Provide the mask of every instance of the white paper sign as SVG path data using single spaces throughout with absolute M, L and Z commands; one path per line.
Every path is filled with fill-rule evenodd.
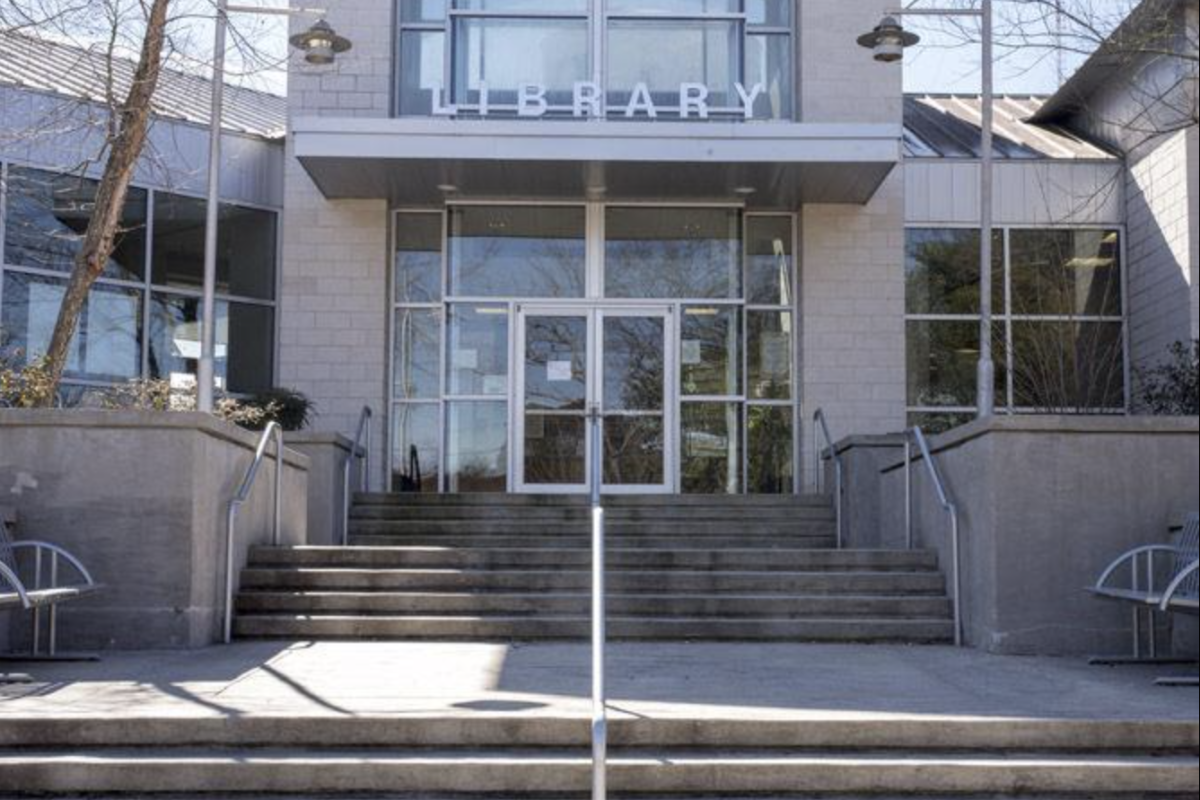
M 479 360 L 479 355 L 478 350 L 472 349 L 458 349 L 455 355 L 454 362 L 454 366 L 459 369 L 473 370 L 478 368 Z
M 684 365 L 698 365 L 702 363 L 702 348 L 700 340 L 684 340 L 682 350 L 682 359 Z
M 550 382 L 569 382 L 573 380 L 573 376 L 572 361 L 550 361 L 547 365 L 547 380 Z
M 489 375 L 483 377 L 483 395 L 506 395 L 508 390 L 507 387 L 507 377 L 504 375 Z

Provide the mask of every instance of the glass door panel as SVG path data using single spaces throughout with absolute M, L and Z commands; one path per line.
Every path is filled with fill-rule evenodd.
M 667 492 L 672 473 L 668 460 L 668 414 L 667 393 L 669 385 L 669 316 L 666 311 L 608 310 L 600 312 L 602 355 L 602 387 L 601 406 L 604 436 L 603 466 L 605 491 Z

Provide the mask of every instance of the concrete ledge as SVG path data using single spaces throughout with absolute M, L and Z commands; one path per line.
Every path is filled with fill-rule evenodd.
M 308 544 L 321 546 L 340 545 L 343 537 L 344 517 L 344 465 L 354 449 L 354 443 L 346 436 L 336 433 L 302 431 L 287 433 L 285 437 L 288 446 L 306 455 L 310 461 L 307 513 Z M 365 448 L 359 447 L 358 455 L 365 455 Z

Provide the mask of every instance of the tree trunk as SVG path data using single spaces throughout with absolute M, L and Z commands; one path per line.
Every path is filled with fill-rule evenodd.
M 106 144 L 110 152 L 95 198 L 95 207 L 86 229 L 60 309 L 46 357 L 46 366 L 53 388 L 44 403 L 47 407 L 52 404 L 66 366 L 70 344 L 76 332 L 78 321 L 92 286 L 101 275 L 112 253 L 120 225 L 128 190 L 145 144 L 152 113 L 152 105 L 160 74 L 170 0 L 154 0 L 148 16 L 139 62 L 126 101 L 118 108 L 110 108 L 109 113 L 118 116 L 115 133 Z

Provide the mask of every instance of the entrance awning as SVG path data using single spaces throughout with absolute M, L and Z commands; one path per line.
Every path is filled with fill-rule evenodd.
M 439 204 L 449 196 L 476 199 L 579 199 L 697 201 L 739 199 L 754 207 L 791 209 L 805 203 L 866 204 L 901 159 L 901 125 L 838 125 L 791 123 L 700 123 L 584 121 L 485 121 L 438 119 L 381 119 L 305 118 L 294 121 L 292 137 L 295 154 L 324 195 L 331 199 L 385 198 L 397 205 Z

